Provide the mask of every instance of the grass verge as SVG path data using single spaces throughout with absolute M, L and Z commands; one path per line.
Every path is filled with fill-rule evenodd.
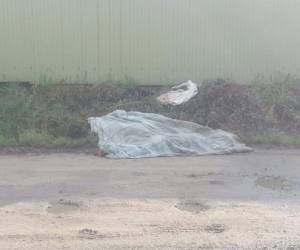
M 279 148 L 295 148 L 299 149 L 300 147 L 300 136 L 294 136 L 278 133 L 280 134 L 268 134 L 252 136 L 244 137 L 242 138 L 243 142 L 249 145 L 256 146 L 281 147 Z
M 78 138 L 62 137 L 64 136 L 55 137 L 51 135 L 47 134 L 42 134 L 31 131 L 26 131 L 22 133 L 21 132 L 18 143 L 17 141 L 10 137 L 0 136 L 0 147 L 31 147 L 54 148 L 74 148 L 88 146 L 97 146 L 97 138 L 91 135 L 86 137 Z
M 87 122 L 88 117 L 101 116 L 118 109 L 129 111 L 135 111 L 155 113 L 159 113 L 172 118 L 194 122 L 217 129 L 221 129 L 235 133 L 246 143 L 251 146 L 256 145 L 271 145 L 285 147 L 300 148 L 300 82 L 286 78 L 283 82 L 267 83 L 257 82 L 251 86 L 222 81 L 215 81 L 204 84 L 199 91 L 198 95 L 186 104 L 175 107 L 161 105 L 156 101 L 156 97 L 170 88 L 164 86 L 148 87 L 132 84 L 130 79 L 124 84 L 90 85 L 92 84 L 74 85 L 63 84 L 33 85 L 6 84 L 0 87 L 0 147 L 17 147 L 17 146 L 50 148 L 96 146 L 97 144 L 96 138 L 91 136 Z

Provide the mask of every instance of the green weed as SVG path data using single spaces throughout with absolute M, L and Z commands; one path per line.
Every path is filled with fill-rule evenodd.
M 161 106 L 156 100 L 156 96 L 170 88 L 162 87 L 148 87 L 138 86 L 134 80 L 129 78 L 115 85 L 109 84 L 98 85 L 84 84 L 50 84 L 51 81 L 43 81 L 47 84 L 30 85 L 14 84 L 0 85 L 0 146 L 74 147 L 84 145 L 96 145 L 96 139 L 89 136 L 89 127 L 87 123 L 87 118 L 93 116 L 101 116 L 118 109 L 133 111 L 159 113 L 173 118 L 195 122 L 215 128 L 220 128 L 240 135 L 245 142 L 252 144 L 270 144 L 284 146 L 300 147 L 300 137 L 296 136 L 300 128 L 300 85 L 295 79 L 287 77 L 277 81 L 267 81 L 260 79 L 250 86 L 240 85 L 223 81 L 205 84 L 201 89 L 199 95 L 184 105 L 177 107 Z M 275 134 L 274 131 L 282 131 Z
M 267 145 L 272 146 L 285 147 L 300 148 L 300 136 L 290 135 L 289 135 L 282 133 L 268 133 L 262 135 L 250 136 L 242 138 L 244 142 L 250 145 Z

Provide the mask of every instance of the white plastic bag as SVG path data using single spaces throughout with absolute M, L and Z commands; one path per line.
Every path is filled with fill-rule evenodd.
M 172 88 L 172 90 L 164 94 L 163 94 L 157 98 L 158 102 L 165 105 L 173 105 L 175 106 L 180 105 L 187 102 L 191 99 L 198 94 L 198 85 L 191 81 L 188 81 Z

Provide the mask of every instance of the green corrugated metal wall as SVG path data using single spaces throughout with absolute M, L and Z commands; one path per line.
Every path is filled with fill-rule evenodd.
M 0 0 L 0 81 L 60 81 L 64 79 L 68 82 L 101 82 L 107 80 L 123 80 L 129 77 L 140 83 L 151 84 L 174 83 L 189 79 L 196 81 L 220 77 L 229 77 L 248 81 L 260 73 L 269 74 L 278 70 L 298 75 L 300 66 L 300 27 L 299 23 L 300 0 L 126 0 Z

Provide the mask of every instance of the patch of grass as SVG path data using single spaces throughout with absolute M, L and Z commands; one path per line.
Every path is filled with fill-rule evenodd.
M 279 129 L 287 134 L 297 134 L 300 128 L 300 79 L 295 78 L 289 75 L 281 75 L 280 79 L 276 78 L 270 78 L 269 80 L 259 79 L 253 83 L 251 87 L 256 95 L 260 98 L 260 105 L 264 113 L 264 117 L 266 122 L 269 128 L 271 127 Z
M 34 131 L 26 131 L 21 134 L 18 143 L 12 138 L 0 136 L 0 146 L 16 146 L 35 147 L 54 148 L 58 147 L 62 147 L 73 148 L 83 146 L 93 146 L 97 145 L 97 138 L 91 135 L 83 138 L 76 138 L 78 139 L 73 138 L 60 136 L 61 137 L 55 137 L 48 134 L 44 134 L 38 133 Z
M 135 79 L 131 77 L 126 75 L 124 78 L 125 79 L 120 80 L 116 82 L 116 85 L 121 87 L 124 88 L 132 88 L 136 86 L 138 86 L 138 84 L 136 80 Z
M 288 82 L 276 82 L 274 83 L 258 83 L 253 85 L 253 88 L 255 92 L 262 100 L 266 106 L 266 108 L 272 108 L 272 106 L 277 105 L 285 105 L 289 106 L 292 101 L 292 97 L 290 92 L 291 88 L 291 87 Z
M 30 124 L 32 117 L 32 113 L 31 104 L 32 98 L 31 93 L 27 90 L 17 85 L 12 85 L 2 90 L 4 91 L 1 93 L 0 102 L 0 134 L 8 136 L 14 138 L 15 142 L 19 142 L 20 138 L 20 133 L 21 133 L 30 126 Z
M 274 133 L 269 133 L 269 134 L 250 136 L 242 138 L 243 140 L 246 144 L 255 146 L 256 145 L 265 145 L 283 147 L 300 148 L 300 136 L 294 136 L 280 133 L 272 134 Z
M 17 144 L 15 140 L 16 139 L 9 137 L 11 138 L 5 137 L 6 136 L 0 134 L 0 146 L 15 146 Z

